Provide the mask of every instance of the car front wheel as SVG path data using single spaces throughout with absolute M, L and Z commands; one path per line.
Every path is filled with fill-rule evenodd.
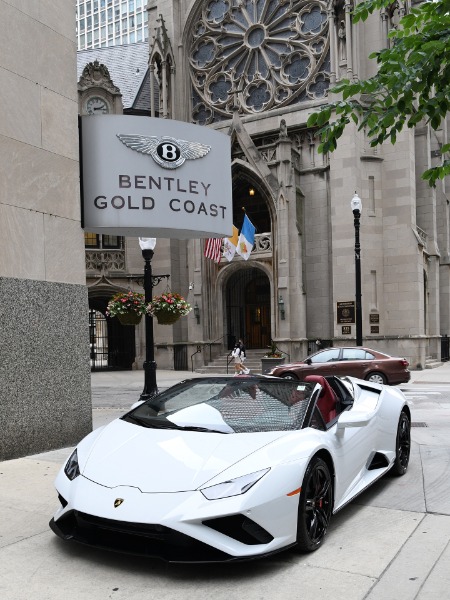
M 410 435 L 410 420 L 406 412 L 402 411 L 399 420 L 396 438 L 396 457 L 392 469 L 392 473 L 395 475 L 400 476 L 405 475 L 409 462 L 411 442 Z
M 381 373 L 377 372 L 372 372 L 367 375 L 365 379 L 368 381 L 382 385 L 384 385 L 387 383 L 387 379 L 385 375 Z
M 294 374 L 290 373 L 284 373 L 286 374 L 282 374 L 281 377 L 288 380 L 296 380 L 298 379 Z
M 326 534 L 332 511 L 333 493 L 332 484 L 332 480 L 328 466 L 320 457 L 314 457 L 307 467 L 303 481 L 299 502 L 297 530 L 297 543 L 300 550 L 311 552 L 319 548 Z

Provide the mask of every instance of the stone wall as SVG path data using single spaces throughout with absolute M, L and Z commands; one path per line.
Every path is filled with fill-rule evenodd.
M 87 294 L 85 286 L 6 278 L 0 278 L 0 323 L 1 335 L 0 358 L 1 401 L 0 422 L 0 459 L 7 459 L 56 448 L 74 445 L 92 428 L 92 413 L 90 393 L 90 372 L 88 347 Z
M 4 117 L 0 121 L 0 377 L 1 402 L 0 423 L 0 459 L 11 458 L 53 448 L 70 446 L 91 430 L 91 413 L 87 294 L 85 284 L 84 241 L 80 218 L 75 25 L 74 2 L 49 3 L 45 0 L 29 2 L 0 0 L 0 21 L 7 24 L 0 40 L 0 103 Z

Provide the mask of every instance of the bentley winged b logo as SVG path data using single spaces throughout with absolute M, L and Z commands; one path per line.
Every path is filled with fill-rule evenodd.
M 211 150 L 211 146 L 197 142 L 192 142 L 184 140 L 179 140 L 169 136 L 148 136 L 128 134 L 116 134 L 121 142 L 131 149 L 141 153 L 150 155 L 157 164 L 166 169 L 175 169 L 181 166 L 187 160 L 193 160 L 203 157 Z

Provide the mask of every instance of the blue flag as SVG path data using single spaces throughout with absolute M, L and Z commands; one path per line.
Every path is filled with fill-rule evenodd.
M 245 214 L 244 220 L 238 242 L 237 246 L 236 251 L 244 260 L 248 260 L 249 257 L 253 248 L 255 237 L 255 227 L 248 218 Z

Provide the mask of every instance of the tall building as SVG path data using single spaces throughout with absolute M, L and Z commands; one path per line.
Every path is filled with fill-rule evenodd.
M 148 39 L 146 0 L 77 0 L 76 11 L 76 19 L 78 50 L 111 46 L 122 44 L 127 44 L 144 41 Z
M 72 2 L 61 3 L 56 15 L 53 3 L 16 3 L 0 0 L 0 19 L 15 33 L 0 54 L 1 103 L 8 118 L 1 118 L 0 131 L 0 362 L 0 378 L 2 393 L 2 407 L 0 417 L 0 461 L 73 444 L 92 429 L 87 312 L 88 298 L 85 282 L 84 239 L 80 213 L 77 94 L 73 73 L 76 59 Z M 51 69 L 41 58 L 51 54 L 59 57 Z M 40 49 L 38 53 L 34 44 L 28 42 L 33 39 Z
M 399 133 L 395 147 L 388 143 L 373 149 L 364 132 L 349 124 L 334 154 L 319 155 L 317 129 L 307 126 L 309 114 L 330 101 L 329 87 L 342 79 L 366 78 L 377 65 L 366 57 L 390 44 L 389 31 L 397 26 L 399 16 L 412 9 L 409 0 L 372 14 L 365 23 L 351 23 L 351 0 L 293 0 L 287 3 L 276 0 L 208 0 L 192 3 L 182 12 L 178 3 L 154 0 L 147 5 L 150 36 L 147 114 L 211 127 L 231 137 L 234 225 L 240 229 L 245 211 L 257 230 L 251 258 L 221 259 L 217 265 L 203 256 L 204 240 L 158 240 L 152 264 L 154 273 L 170 273 L 170 288 L 184 295 L 197 309 L 171 327 L 155 324 L 156 360 L 160 368 L 194 368 L 209 363 L 213 356 L 226 350 L 234 336 L 244 338 L 248 351 L 267 348 L 272 340 L 293 360 L 304 358 L 319 338 L 323 345 L 354 345 L 356 336 L 355 310 L 356 282 L 356 231 L 351 202 L 356 189 L 363 203 L 360 225 L 362 313 L 362 345 L 407 358 L 413 368 L 423 368 L 428 357 L 441 357 L 441 336 L 450 333 L 450 209 L 444 181 L 431 190 L 419 175 L 439 159 L 439 146 L 446 141 L 446 128 L 434 133 L 426 123 Z M 100 320 L 111 293 L 132 283 L 143 267 L 136 242 L 117 249 L 105 246 L 99 248 L 86 250 L 90 306 Z M 106 72 L 101 85 L 91 65 L 79 83 L 80 112 L 86 112 L 98 97 L 103 110 L 113 111 L 115 95 Z M 106 358 L 110 367 L 125 344 L 113 341 L 113 324 L 106 319 L 108 350 Z M 130 344 L 139 367 L 142 363 L 143 335 L 139 325 Z M 115 62 L 109 74 L 117 87 L 125 86 Z

